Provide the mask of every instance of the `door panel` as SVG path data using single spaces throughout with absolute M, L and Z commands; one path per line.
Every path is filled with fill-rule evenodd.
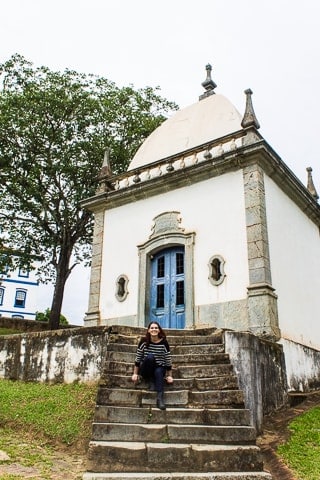
M 184 247 L 174 247 L 157 253 L 151 260 L 151 286 L 150 305 L 151 321 L 157 321 L 165 328 L 185 328 L 185 284 L 184 261 Z

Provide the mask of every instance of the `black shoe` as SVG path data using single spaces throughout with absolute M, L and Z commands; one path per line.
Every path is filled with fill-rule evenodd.
M 149 390 L 152 391 L 156 391 L 155 384 L 152 380 L 149 384 Z
M 163 394 L 163 392 L 158 392 L 157 397 L 157 408 L 159 408 L 161 410 L 165 410 L 166 408 L 164 401 Z

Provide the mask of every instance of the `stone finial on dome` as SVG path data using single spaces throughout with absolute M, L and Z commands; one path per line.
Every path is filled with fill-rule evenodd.
M 252 93 L 253 93 L 251 89 L 248 89 L 243 92 L 246 94 L 246 106 L 244 115 L 242 120 L 241 125 L 244 128 L 253 127 L 259 130 L 260 126 L 260 125 L 257 119 L 254 111 L 251 97 Z
M 100 173 L 99 177 L 100 176 L 112 176 L 112 173 L 110 161 L 110 152 L 109 148 L 106 148 L 104 155 L 103 161 Z
M 319 199 L 319 197 L 316 190 L 313 182 L 312 173 L 312 168 L 310 167 L 306 168 L 306 169 L 308 177 L 307 180 L 307 188 L 311 195 L 317 200 Z
M 215 94 L 214 90 L 217 86 L 211 77 L 212 66 L 209 64 L 207 64 L 206 67 L 207 76 L 204 82 L 203 81 L 201 85 L 205 88 L 206 92 L 199 97 L 199 100 L 201 100 L 209 96 L 210 95 Z

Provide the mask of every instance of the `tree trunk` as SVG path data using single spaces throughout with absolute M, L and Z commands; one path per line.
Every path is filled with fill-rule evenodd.
M 67 248 L 62 247 L 56 271 L 56 282 L 55 284 L 52 302 L 49 323 L 49 329 L 54 330 L 59 328 L 60 318 L 65 287 L 66 281 L 70 273 L 69 266 L 70 259 L 71 255 L 71 251 Z

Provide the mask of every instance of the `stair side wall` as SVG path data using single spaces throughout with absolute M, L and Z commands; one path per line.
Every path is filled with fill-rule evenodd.
M 262 428 L 263 417 L 286 405 L 288 401 L 287 390 L 287 378 L 286 373 L 285 358 L 282 346 L 274 342 L 263 340 L 247 332 L 239 332 L 225 331 L 225 348 L 230 357 L 231 362 L 239 379 L 239 387 L 244 391 L 245 401 L 245 406 L 250 410 L 252 423 L 256 428 L 259 433 Z

